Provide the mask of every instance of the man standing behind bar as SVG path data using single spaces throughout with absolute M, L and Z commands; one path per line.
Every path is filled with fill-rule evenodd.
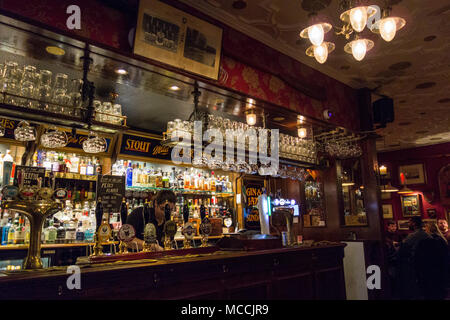
M 144 240 L 144 230 L 147 223 L 153 223 L 156 229 L 156 235 L 159 245 L 155 245 L 156 251 L 163 251 L 162 244 L 163 229 L 165 222 L 165 206 L 168 204 L 173 212 L 177 198 L 175 194 L 169 190 L 163 190 L 158 192 L 152 206 L 147 206 L 149 207 L 142 206 L 135 209 L 128 215 L 126 223 L 131 225 L 134 227 L 136 234 L 134 241 L 129 244 L 129 248 L 135 248 L 135 244 L 138 246 L 139 250 L 143 250 Z

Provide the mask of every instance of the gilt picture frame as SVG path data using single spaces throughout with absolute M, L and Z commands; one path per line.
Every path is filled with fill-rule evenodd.
M 138 19 L 136 29 L 134 47 L 133 52 L 138 55 L 161 62 L 180 69 L 215 80 L 218 80 L 222 45 L 222 38 L 223 30 L 218 27 L 157 0 L 141 0 L 139 6 Z
M 425 184 L 426 182 L 426 176 L 423 163 L 417 163 L 419 164 L 405 165 L 399 166 L 398 170 L 399 174 L 399 181 L 401 181 L 400 174 L 403 173 L 405 177 L 405 184 L 408 185 Z

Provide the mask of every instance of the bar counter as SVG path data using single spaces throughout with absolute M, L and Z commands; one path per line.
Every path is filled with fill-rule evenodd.
M 70 276 L 66 267 L 60 267 L 31 271 L 26 270 L 0 273 L 0 299 L 184 299 L 306 299 L 346 299 L 343 266 L 344 249 L 345 245 L 338 242 L 307 247 L 299 246 L 295 247 L 254 251 L 218 251 L 208 254 L 194 254 L 181 256 L 161 257 L 154 259 L 86 265 L 79 265 L 81 272 L 81 290 L 67 288 L 67 281 Z

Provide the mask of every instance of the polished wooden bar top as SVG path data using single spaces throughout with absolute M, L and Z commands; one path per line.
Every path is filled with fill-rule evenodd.
M 28 270 L 6 271 L 0 273 L 0 288 L 8 288 L 8 290 L 0 290 L 0 299 L 186 299 L 238 299 L 248 297 L 255 299 L 345 299 L 345 286 L 342 261 L 346 244 L 340 243 L 330 243 L 310 246 L 299 246 L 250 251 L 238 250 L 198 250 L 186 249 L 187 255 L 167 255 L 139 260 L 93 263 L 79 264 L 81 280 L 81 290 L 70 289 L 67 284 L 72 273 L 68 267 L 54 267 L 38 270 Z
M 188 249 L 189 254 L 183 255 L 170 255 L 164 256 L 158 255 L 158 258 L 154 258 L 128 261 L 119 261 L 111 263 L 87 264 L 80 264 L 79 266 L 83 273 L 99 272 L 135 268 L 145 268 L 157 266 L 184 263 L 214 260 L 218 260 L 265 255 L 271 255 L 279 253 L 288 253 L 315 250 L 325 250 L 333 248 L 345 247 L 345 244 L 329 244 L 331 245 L 309 246 L 305 246 L 285 247 L 277 249 L 250 251 L 242 251 L 244 250 L 235 251 L 225 250 L 227 251 L 218 250 L 212 253 L 200 253 L 196 254 L 192 249 Z M 29 270 L 7 271 L 0 272 L 0 283 L 11 280 L 59 276 L 67 276 L 67 266 L 55 267 L 37 270 Z M 183 249 L 178 250 L 169 250 L 172 251 L 183 251 Z

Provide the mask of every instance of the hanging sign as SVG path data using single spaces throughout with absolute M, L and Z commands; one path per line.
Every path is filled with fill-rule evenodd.
M 260 230 L 260 218 L 259 211 L 257 206 L 258 198 L 263 192 L 264 185 L 264 181 L 244 181 L 245 192 L 246 200 L 244 210 L 244 218 L 245 228 L 251 230 Z
M 40 180 L 42 184 L 43 183 L 45 178 L 45 168 L 38 167 L 22 166 L 16 166 L 15 173 L 15 177 L 17 181 L 20 186 L 38 186 Z
M 172 148 L 165 146 L 161 145 L 161 140 L 153 138 L 146 137 L 128 134 L 123 134 L 121 147 L 120 152 L 121 154 L 135 156 L 160 159 L 165 160 L 171 160 L 171 156 Z
M 125 177 L 123 176 L 99 175 L 97 183 L 97 201 L 100 199 L 105 212 L 120 212 L 122 201 L 125 195 Z

